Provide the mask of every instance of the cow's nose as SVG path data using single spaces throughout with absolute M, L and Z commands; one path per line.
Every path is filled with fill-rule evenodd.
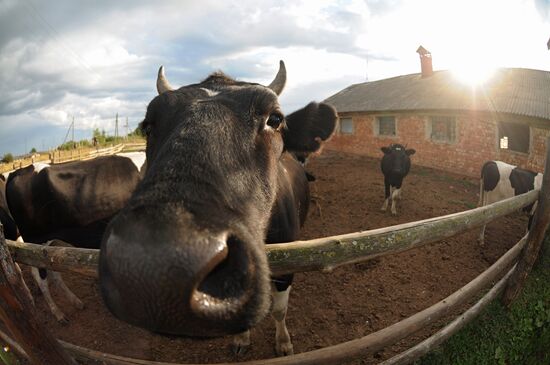
M 115 316 L 127 322 L 156 332 L 192 336 L 216 336 L 241 332 L 258 322 L 266 314 L 269 304 L 268 290 L 269 286 L 267 274 L 260 268 L 262 260 L 251 247 L 250 242 L 234 234 L 214 232 L 194 227 L 192 222 L 181 221 L 181 215 L 171 214 L 159 220 L 159 215 L 139 214 L 134 210 L 120 215 L 111 222 L 102 243 L 99 268 L 101 290 L 105 303 Z
M 224 243 L 222 250 L 204 267 L 204 271 L 198 275 L 190 300 L 191 309 L 197 316 L 215 320 L 230 317 L 232 312 L 238 312 L 253 295 L 251 281 L 255 275 L 251 269 L 253 265 L 250 259 L 245 244 L 235 236 L 230 236 Z

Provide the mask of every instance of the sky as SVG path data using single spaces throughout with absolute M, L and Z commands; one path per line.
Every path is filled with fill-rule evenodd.
M 104 129 L 108 134 L 114 134 L 116 113 L 119 117 L 119 133 L 124 135 L 126 120 L 131 131 L 143 119 L 147 105 L 156 95 L 155 85 L 158 68 L 163 64 L 170 84 L 180 86 L 201 81 L 211 73 L 220 70 L 236 79 L 268 84 L 276 74 L 279 60 L 284 60 L 287 68 L 287 86 L 279 101 L 287 114 L 313 100 L 321 101 L 352 84 L 420 72 L 420 61 L 416 50 L 421 44 L 432 53 L 434 70 L 455 70 L 457 75 L 481 78 L 493 67 L 516 67 L 550 70 L 550 53 L 546 46 L 550 33 L 550 0 L 297 0 L 177 1 L 103 0 L 93 1 L 55 0 L 0 0 L 0 156 L 8 152 L 18 156 L 34 148 L 42 150 L 62 144 L 74 117 L 76 140 L 90 138 L 94 128 Z

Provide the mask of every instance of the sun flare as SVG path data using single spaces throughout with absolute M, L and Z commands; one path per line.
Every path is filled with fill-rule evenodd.
M 452 73 L 457 80 L 463 83 L 473 87 L 481 85 L 491 78 L 495 71 L 496 67 L 485 65 L 481 65 L 472 65 L 468 67 L 456 67 L 451 69 Z

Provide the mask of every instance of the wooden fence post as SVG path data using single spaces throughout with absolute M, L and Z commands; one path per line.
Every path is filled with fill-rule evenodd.
M 40 321 L 28 293 L 24 288 L 23 278 L 10 255 L 6 244 L 2 226 L 0 224 L 0 317 L 27 354 L 31 363 L 38 365 L 76 365 L 76 363 L 61 346 L 60 344 Z
M 543 180 L 541 190 L 539 196 L 537 209 L 534 218 L 528 237 L 527 243 L 519 259 L 517 269 L 511 277 L 503 296 L 502 301 L 505 306 L 509 306 L 518 295 L 523 287 L 528 276 L 541 250 L 542 245 L 544 241 L 545 234 L 550 224 L 550 138 L 547 138 L 546 143 L 547 150 Z

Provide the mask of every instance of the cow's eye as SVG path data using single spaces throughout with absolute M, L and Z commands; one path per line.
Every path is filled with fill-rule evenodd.
M 274 129 L 279 129 L 279 128 L 282 124 L 284 120 L 284 116 L 279 113 L 274 113 L 270 114 L 265 124 Z

